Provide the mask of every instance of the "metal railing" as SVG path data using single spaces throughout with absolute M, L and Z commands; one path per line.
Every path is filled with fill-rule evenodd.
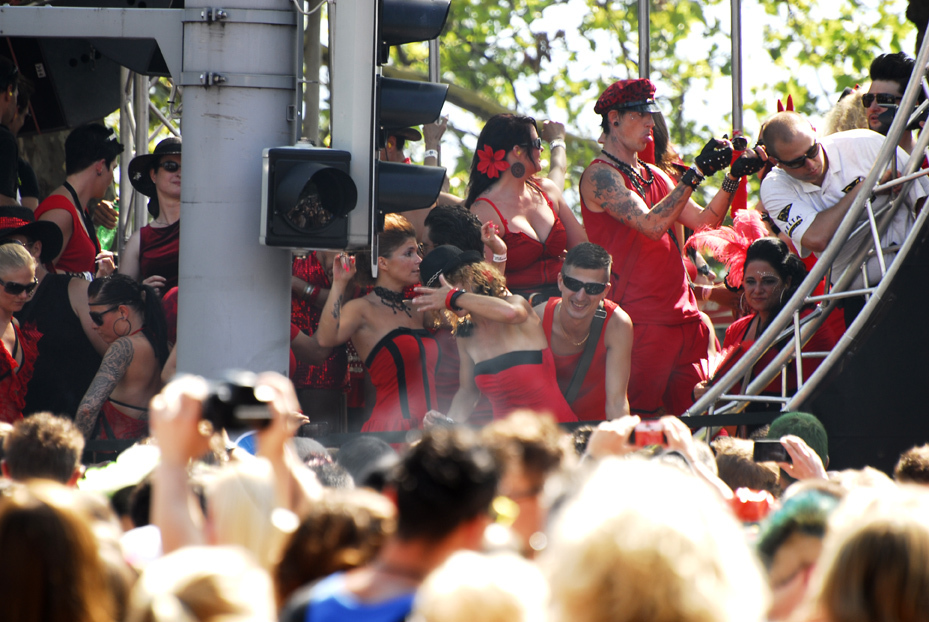
M 879 181 L 889 166 L 896 173 L 896 146 L 906 128 L 929 106 L 929 100 L 916 107 L 919 90 L 929 97 L 929 86 L 924 75 L 929 57 L 929 37 L 921 45 L 915 66 L 924 70 L 915 70 L 876 160 L 853 203 L 829 244 L 805 280 L 762 334 L 722 378 L 718 379 L 683 416 L 739 413 L 753 403 L 780 403 L 782 412 L 795 409 L 811 396 L 816 388 L 865 327 L 925 226 L 929 209 L 921 209 L 900 248 L 881 248 L 881 237 L 899 209 L 904 209 L 906 190 L 918 178 L 929 174 L 929 170 L 917 171 L 927 154 L 929 132 L 921 132 L 902 176 L 880 185 Z M 800 352 L 842 298 L 864 295 L 868 301 L 831 352 Z M 767 351 L 787 339 L 773 360 L 752 378 L 754 367 Z M 787 395 L 787 366 L 796 361 L 797 389 L 793 395 Z M 759 395 L 778 375 L 782 375 L 781 397 Z M 803 378 L 803 359 L 823 356 L 823 361 L 809 377 Z M 837 279 L 832 279 L 832 267 L 839 256 L 849 260 L 846 268 Z M 810 294 L 828 273 L 827 292 L 817 297 Z M 882 276 L 876 286 L 869 283 L 869 267 L 874 270 L 875 265 Z M 800 310 L 812 303 L 818 304 L 817 310 L 801 319 Z M 888 266 L 883 255 L 895 252 L 895 259 Z M 903 189 L 891 198 L 890 190 L 901 185 Z M 887 192 L 872 203 L 872 195 Z M 863 286 L 852 288 L 860 277 Z M 866 221 L 858 223 L 864 210 Z M 738 383 L 739 392 L 729 392 Z

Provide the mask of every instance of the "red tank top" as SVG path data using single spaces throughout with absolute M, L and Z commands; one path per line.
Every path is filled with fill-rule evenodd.
M 689 285 L 680 252 L 675 242 L 667 232 L 656 241 L 619 222 L 606 212 L 593 212 L 586 207 L 582 196 L 581 201 L 582 216 L 590 241 L 604 247 L 613 257 L 613 270 L 609 298 L 620 305 L 630 316 L 634 324 L 676 325 L 699 320 L 699 312 L 695 298 Z M 644 200 L 650 209 L 668 194 L 669 190 L 663 177 L 654 173 L 654 182 L 648 186 Z M 596 158 L 592 163 L 601 163 L 613 167 L 621 175 L 627 187 L 635 191 L 629 179 L 611 163 Z
M 568 403 L 579 420 L 606 420 L 606 351 L 605 338 L 607 325 L 618 305 L 609 300 L 603 300 L 607 315 L 587 373 L 574 401 Z M 584 350 L 576 354 L 564 356 L 553 354 L 559 388 L 564 396 L 567 392 L 574 374 Z M 562 298 L 552 298 L 547 301 L 543 319 L 543 326 L 547 339 L 551 344 L 555 309 Z
M 141 280 L 155 275 L 164 277 L 166 281 L 164 292 L 178 285 L 179 237 L 179 220 L 165 227 L 154 227 L 147 225 L 140 230 L 140 248 L 139 255 Z
M 399 327 L 386 334 L 372 350 L 365 363 L 376 391 L 376 401 L 370 418 L 363 426 L 362 431 L 400 431 L 421 428 L 423 419 L 427 411 L 436 408 L 435 372 L 439 362 L 439 349 L 433 336 L 427 330 Z
M 475 364 L 474 371 L 475 383 L 482 393 L 486 395 L 493 407 L 494 419 L 501 419 L 518 409 L 530 409 L 540 413 L 551 413 L 558 422 L 572 422 L 577 420 L 558 388 L 553 358 L 550 348 L 542 350 L 531 350 L 510 352 Z
M 529 185 L 538 191 L 554 214 L 554 223 L 549 234 L 544 242 L 532 238 L 523 232 L 513 232 L 508 229 L 508 223 L 494 203 L 482 197 L 476 200 L 488 203 L 498 215 L 503 225 L 504 231 L 502 238 L 507 246 L 507 260 L 505 272 L 508 288 L 519 290 L 532 290 L 557 283 L 557 275 L 563 264 L 562 256 L 566 250 L 567 238 L 566 231 L 550 198 L 536 185 Z
M 84 228 L 82 219 L 76 208 L 69 199 L 62 195 L 51 195 L 42 202 L 36 209 L 35 214 L 36 220 L 49 211 L 59 209 L 67 211 L 72 219 L 72 233 L 67 245 L 62 251 L 58 261 L 55 265 L 55 269 L 60 272 L 80 273 L 85 271 L 94 274 L 97 251 L 96 247 Z

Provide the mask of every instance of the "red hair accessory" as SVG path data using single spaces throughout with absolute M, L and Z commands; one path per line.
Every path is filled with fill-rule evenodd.
M 733 227 L 724 226 L 717 229 L 699 231 L 693 234 L 686 244 L 687 247 L 707 248 L 717 260 L 724 262 L 730 272 L 726 279 L 730 286 L 738 288 L 742 284 L 745 259 L 748 247 L 756 240 L 767 236 L 768 232 L 758 212 L 752 209 L 744 209 L 738 211 L 733 217 Z
M 486 279 L 490 282 L 493 282 L 494 278 L 493 274 L 488 270 L 482 270 L 481 272 Z
M 498 178 L 501 172 L 509 169 L 509 164 L 504 161 L 506 152 L 503 149 L 495 151 L 490 145 L 485 144 L 482 150 L 478 150 L 477 154 L 479 159 L 477 167 L 478 171 L 485 174 L 489 178 Z

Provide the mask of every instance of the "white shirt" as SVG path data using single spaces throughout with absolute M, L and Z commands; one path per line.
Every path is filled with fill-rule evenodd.
M 764 180 L 761 187 L 761 200 L 770 216 L 791 239 L 803 257 L 809 255 L 809 251 L 802 248 L 801 240 L 818 213 L 834 206 L 861 181 L 867 176 L 876 160 L 885 137 L 870 130 L 851 130 L 830 135 L 819 140 L 826 155 L 826 172 L 821 186 L 795 179 L 779 168 L 775 168 Z M 882 248 L 902 243 L 913 223 L 913 207 L 916 200 L 929 194 L 929 187 L 924 176 L 909 184 L 904 208 L 899 209 L 881 239 Z M 836 259 L 833 268 L 834 280 L 845 270 L 857 244 L 847 244 L 848 250 L 844 249 Z M 897 147 L 897 169 L 902 172 L 909 159 L 909 154 Z M 858 220 L 859 225 L 868 221 L 867 213 L 863 210 Z M 854 240 L 870 234 L 870 229 L 866 226 Z

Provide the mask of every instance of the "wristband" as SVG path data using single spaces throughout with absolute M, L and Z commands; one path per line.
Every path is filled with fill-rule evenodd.
M 451 295 L 450 300 L 451 306 L 453 311 L 460 311 L 461 309 L 457 302 L 458 298 L 459 298 L 466 293 L 464 289 L 458 289 Z
M 503 254 L 493 254 L 493 262 L 496 263 L 502 263 L 507 261 L 507 254 L 505 253 Z
M 728 175 L 727 175 L 721 185 L 721 190 L 728 193 L 732 194 L 736 192 L 739 186 L 740 180 L 738 179 L 732 178 Z
M 691 167 L 681 176 L 681 182 L 689 186 L 693 191 L 697 188 L 704 179 L 704 178 L 695 167 Z
M 549 142 L 551 150 L 553 150 L 557 147 L 561 147 L 566 149 L 566 145 L 565 140 L 561 139 L 555 139 Z
M 459 296 L 465 293 L 464 290 L 456 288 L 449 291 L 446 296 L 445 305 L 447 309 L 454 312 L 460 310 L 460 308 L 456 306 L 455 302 Z
M 433 157 L 437 159 L 438 159 L 438 151 L 434 149 L 429 149 L 425 151 L 424 155 L 424 159 L 426 158 Z

